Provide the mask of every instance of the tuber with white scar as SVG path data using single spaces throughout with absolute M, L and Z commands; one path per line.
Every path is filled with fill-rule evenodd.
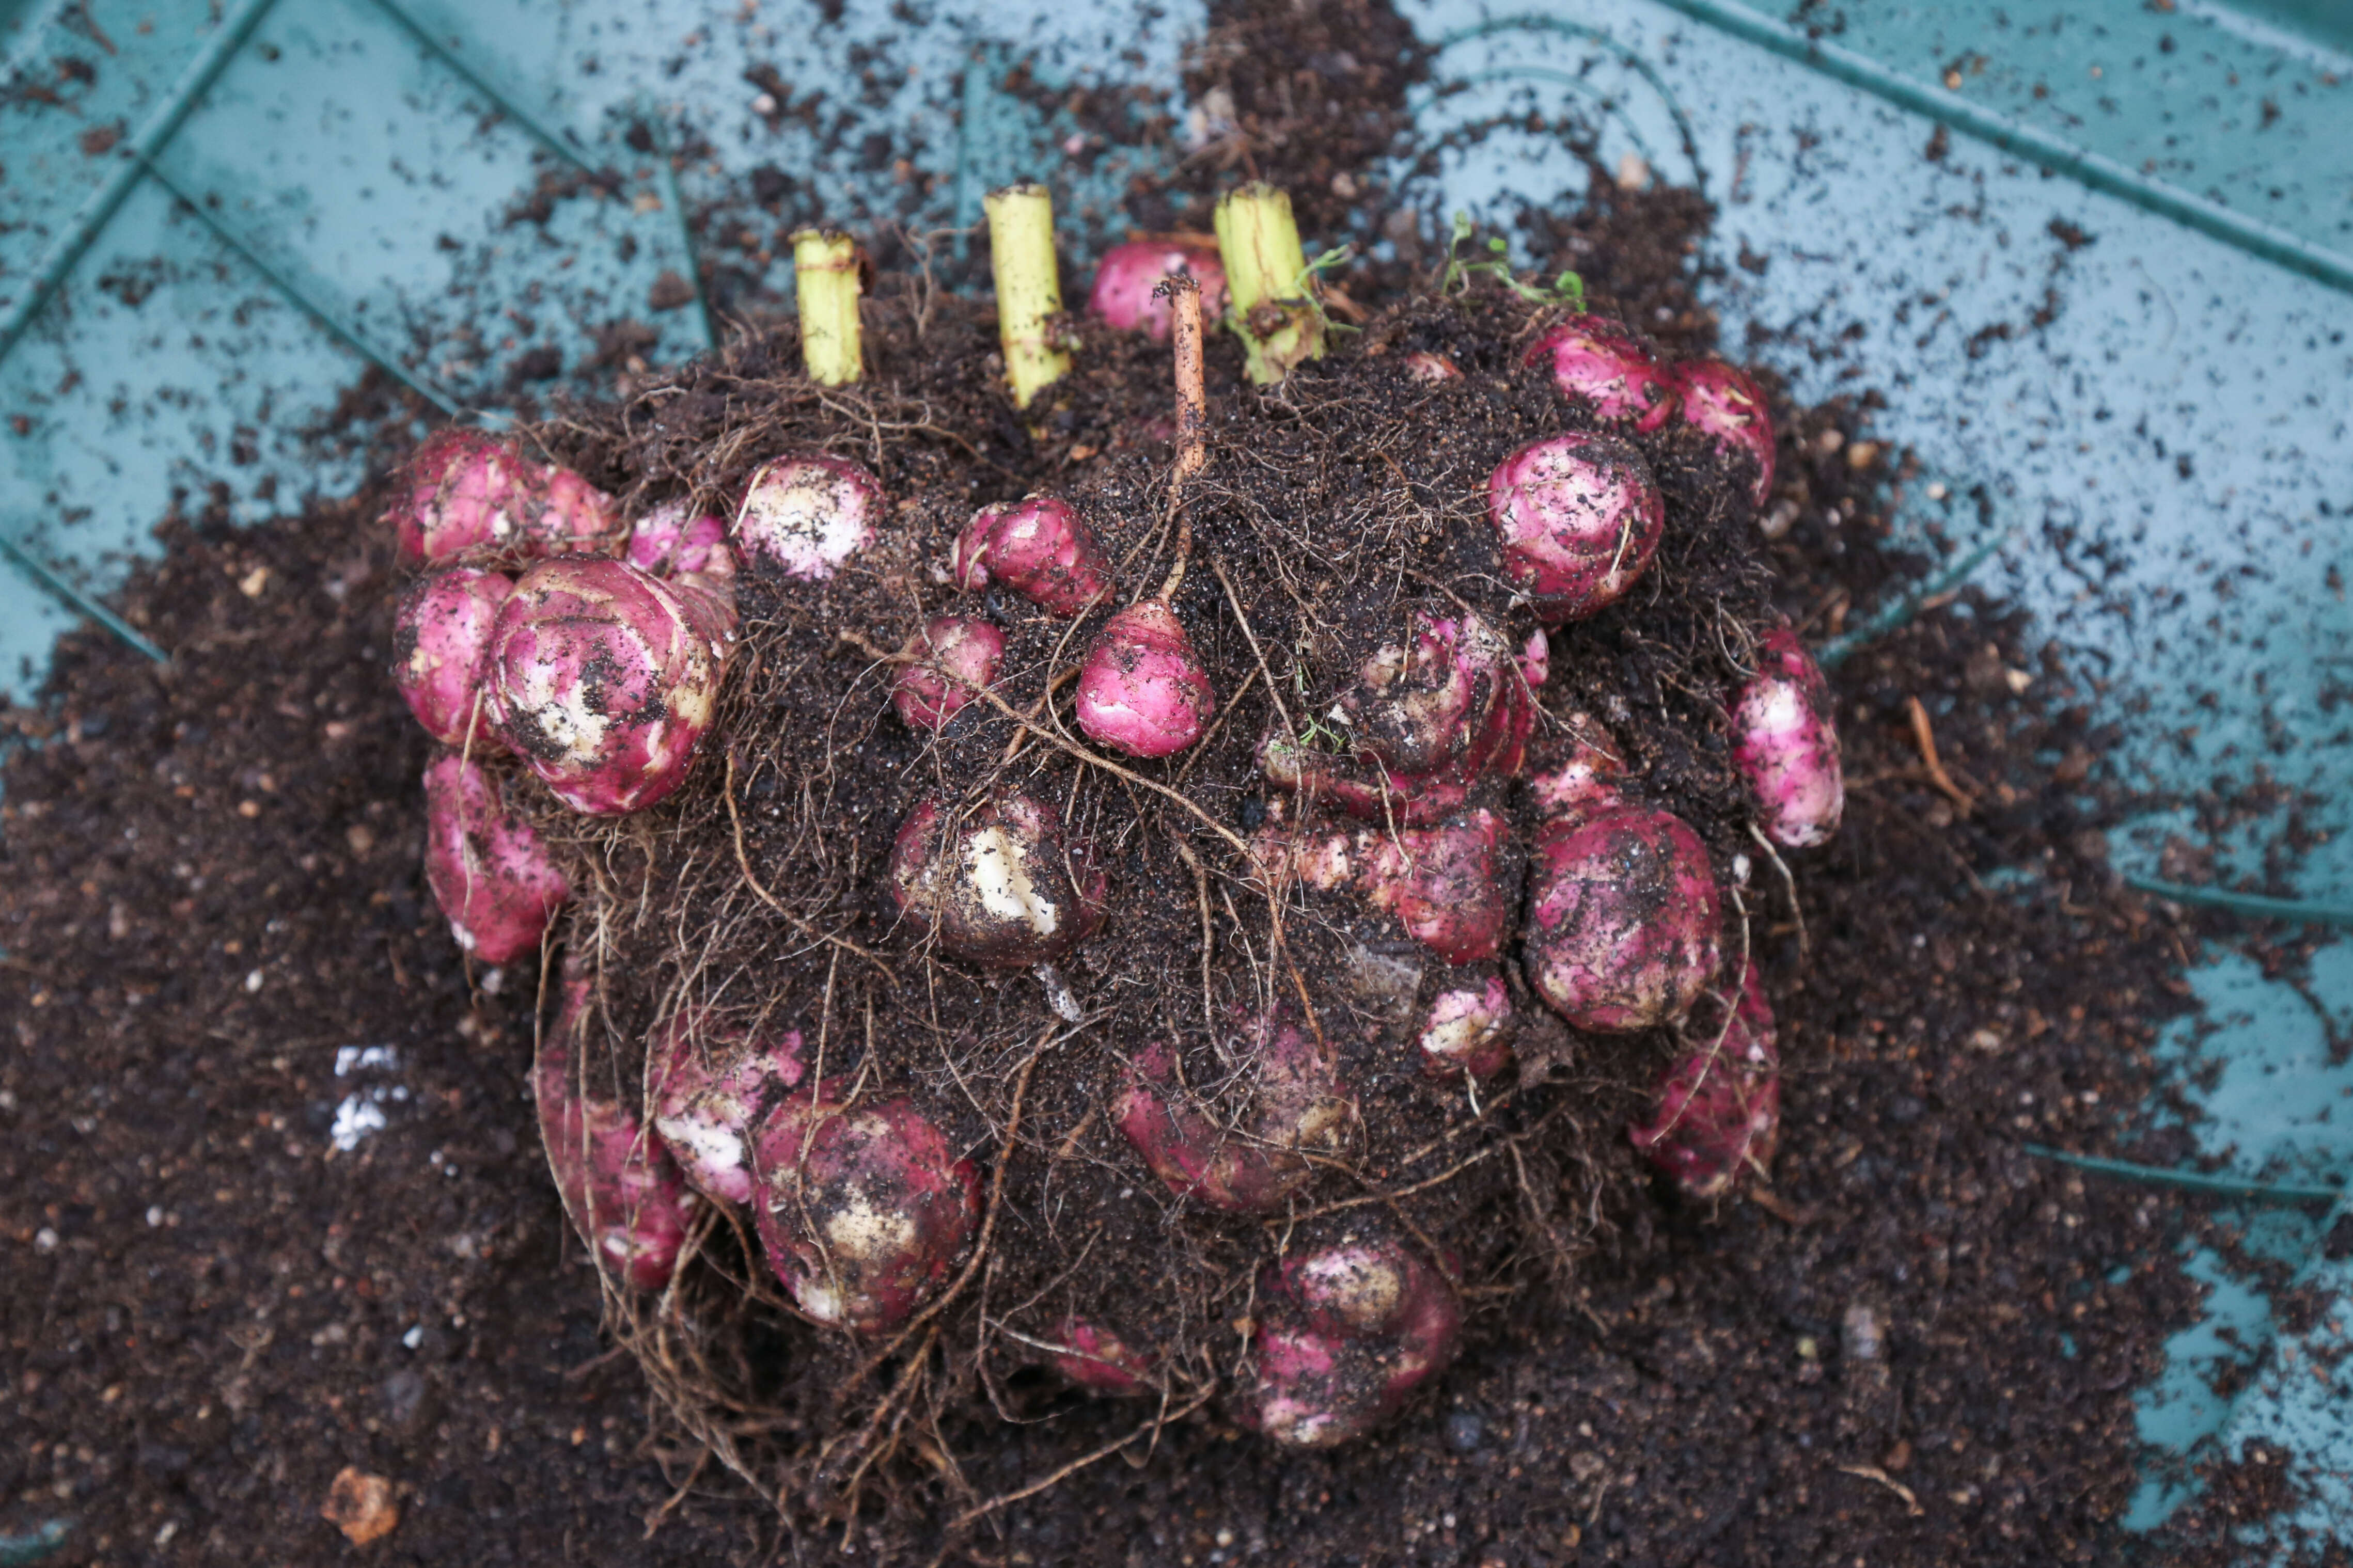
M 929 932 L 943 952 L 983 965 L 1021 968 L 1061 957 L 1089 935 L 1102 921 L 1107 884 L 1082 843 L 1071 839 L 1053 807 L 1027 795 L 1016 794 L 969 807 L 956 807 L 931 798 L 920 803 L 902 824 L 892 847 L 887 875 L 888 890 L 902 918 L 918 932 Z

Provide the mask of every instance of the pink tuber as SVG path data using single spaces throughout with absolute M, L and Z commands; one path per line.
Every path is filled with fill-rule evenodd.
M 1068 843 L 1060 818 L 1052 806 L 1017 793 L 955 815 L 934 799 L 925 799 L 910 813 L 894 843 L 888 869 L 888 887 L 899 912 L 918 930 L 934 931 L 940 948 L 952 956 L 995 966 L 1024 967 L 1061 957 L 1099 926 L 1108 889 L 1083 847 Z
M 1489 481 L 1489 514 L 1502 546 L 1504 575 L 1528 595 L 1540 619 L 1549 625 L 1589 616 L 1620 598 L 1649 565 L 1663 532 L 1663 503 L 1648 464 L 1633 446 L 1611 437 L 1572 431 L 1530 443 L 1511 454 L 1494 470 Z
M 1408 376 L 1414 381 L 1429 384 L 1434 384 L 1462 379 L 1462 372 L 1449 356 L 1427 351 L 1415 351 L 1405 355 L 1402 363 Z
M 1629 1128 L 1632 1144 L 1689 1195 L 1704 1198 L 1720 1195 L 1746 1172 L 1765 1175 L 1778 1137 L 1779 1089 L 1775 1022 L 1753 962 L 1746 966 L 1737 1004 L 1715 1041 L 1675 1062 L 1659 1082 L 1652 1121 Z
M 1541 631 L 1530 639 L 1527 657 L 1515 662 L 1509 643 L 1481 616 L 1466 612 L 1445 616 L 1416 608 L 1405 640 L 1378 647 L 1359 667 L 1357 680 L 1336 704 L 1355 743 L 1354 756 L 1319 751 L 1277 732 L 1261 743 L 1260 766 L 1271 782 L 1307 798 L 1327 800 L 1351 816 L 1422 825 L 1459 809 L 1480 777 L 1514 775 L 1522 763 L 1535 707 L 1529 687 L 1542 682 L 1549 666 Z
M 1165 600 L 1147 597 L 1117 613 L 1103 626 L 1083 663 L 1077 688 L 1076 714 L 1081 729 L 1091 738 L 1126 754 L 1143 758 L 1165 757 L 1187 747 L 1199 738 L 1215 708 L 1211 685 L 1181 624 Z
M 403 595 L 396 613 L 394 680 L 418 721 L 438 742 L 478 754 L 503 752 L 506 749 L 491 721 L 484 689 L 492 629 L 499 608 L 513 589 L 512 580 L 501 574 L 468 566 L 450 566 L 417 580 Z
M 1231 1213 L 1268 1213 L 1279 1208 L 1314 1175 L 1310 1156 L 1342 1158 L 1351 1151 L 1362 1129 L 1356 1100 L 1313 1040 L 1271 1011 L 1246 1028 L 1231 1054 L 1254 1077 L 1252 1104 L 1240 1129 L 1232 1131 L 1200 1110 L 1176 1075 L 1176 1058 L 1167 1046 L 1153 1044 L 1134 1057 L 1125 1089 L 1113 1106 L 1115 1121 L 1151 1170 L 1173 1191 Z
M 1060 1324 L 1056 1336 L 1061 1347 L 1051 1355 L 1053 1367 L 1075 1385 L 1099 1394 L 1124 1396 L 1149 1392 L 1155 1373 L 1150 1362 L 1114 1332 L 1092 1321 L 1070 1316 Z
M 954 579 L 960 587 L 976 591 L 994 580 L 1060 618 L 1072 618 L 1111 595 L 1111 565 L 1089 524 L 1060 497 L 1039 493 L 1015 503 L 997 503 L 981 508 L 960 535 L 955 550 Z
M 885 501 L 880 483 L 871 472 L 855 461 L 820 455 L 774 458 L 754 471 L 734 519 L 733 540 L 749 563 L 765 563 L 793 580 L 820 581 L 831 578 L 846 561 L 873 542 Z
M 756 1227 L 771 1268 L 810 1319 L 861 1332 L 886 1331 L 906 1321 L 924 1294 L 942 1279 L 973 1235 L 979 1210 L 978 1180 L 971 1163 L 955 1157 L 939 1129 L 903 1098 L 847 1105 L 818 1100 L 806 1089 L 779 1104 L 760 1125 L 753 1145 Z
M 1452 988 L 1441 992 L 1434 998 L 1417 1038 L 1423 1075 L 1433 1079 L 1485 1078 L 1501 1071 L 1513 1058 L 1508 1034 L 1513 1010 L 1507 987 L 1500 977 L 1490 977 L 1481 988 Z
M 774 1100 L 798 1084 L 804 1075 L 801 1032 L 793 1029 L 776 1040 L 754 1040 L 741 1032 L 712 1027 L 707 1010 L 691 1007 L 673 1013 L 648 1039 L 646 1098 L 655 1129 L 693 1187 L 707 1197 L 726 1203 L 749 1204 L 754 1197 L 749 1144 L 752 1133 Z
M 499 613 L 491 655 L 490 688 L 502 734 L 529 767 L 570 807 L 591 816 L 621 815 L 655 804 L 682 783 L 715 707 L 732 634 L 732 616 L 718 600 L 689 585 L 670 584 L 621 561 L 595 556 L 568 556 L 536 564 L 524 574 Z
M 1669 813 L 1619 803 L 1547 820 L 1537 837 L 1525 942 L 1527 977 L 1541 995 L 1573 1026 L 1599 1032 L 1628 1032 L 1670 1023 L 1688 1011 L 1717 968 L 1721 919 L 1717 889 L 1705 849 L 1691 828 Z
M 1506 826 L 1498 815 L 1482 807 L 1461 813 L 1434 826 L 1293 835 L 1279 827 L 1261 831 L 1252 847 L 1261 877 L 1297 876 L 1309 886 L 1326 890 L 1350 889 L 1398 919 L 1412 935 L 1453 964 L 1490 961 L 1501 953 L 1513 901 L 1502 865 Z
M 1462 1312 L 1453 1285 L 1447 1276 L 1389 1237 L 1352 1237 L 1287 1258 L 1261 1287 L 1267 1305 L 1254 1343 L 1257 1366 L 1241 1417 L 1285 1447 L 1331 1447 L 1362 1437 L 1404 1405 L 1413 1392 L 1451 1362 L 1458 1346 Z
M 1552 327 L 1527 353 L 1525 363 L 1534 364 L 1549 356 L 1556 386 L 1566 396 L 1588 407 L 1599 419 L 1610 424 L 1630 424 L 1637 431 L 1650 434 L 1673 419 L 1679 408 L 1672 376 L 1631 333 L 1617 324 L 1592 314 L 1580 314 Z
M 1745 374 L 1719 359 L 1683 362 L 1671 372 L 1685 423 L 1711 439 L 1719 456 L 1739 467 L 1750 468 L 1749 496 L 1753 505 L 1762 507 L 1771 493 L 1776 468 L 1776 442 L 1767 401 L 1755 382 Z
M 524 517 L 520 542 L 525 555 L 542 557 L 582 551 L 602 552 L 612 547 L 623 530 L 615 499 L 567 468 L 549 464 L 538 469 L 538 505 Z
M 731 583 L 737 573 L 734 556 L 727 542 L 727 525 L 718 517 L 692 512 L 685 501 L 672 501 L 656 509 L 633 524 L 623 557 L 628 563 L 659 578 L 696 579 L 713 588 Z
M 1003 635 L 994 625 L 980 616 L 948 615 L 929 619 L 909 640 L 902 652 L 913 661 L 901 666 L 893 682 L 892 702 L 900 717 L 912 729 L 937 731 L 976 697 L 972 688 L 987 688 L 995 680 L 1005 646 Z
M 597 1095 L 578 1071 L 574 1053 L 590 988 L 589 977 L 575 962 L 567 960 L 562 975 L 557 1022 L 539 1045 L 532 1077 L 543 1144 L 568 1216 L 600 1267 L 631 1288 L 648 1292 L 662 1289 L 672 1277 L 696 1202 L 673 1162 L 625 1104 Z
M 443 754 L 427 765 L 425 776 L 427 835 L 426 855 L 427 879 L 461 948 L 486 963 L 502 963 L 537 951 L 553 915 L 571 896 L 568 883 L 529 826 L 506 808 L 495 776 L 479 763 L 457 754 Z
M 1764 806 L 1763 830 L 1774 842 L 1795 848 L 1818 845 L 1833 834 L 1842 815 L 1844 793 L 1840 751 L 1828 685 L 1817 663 L 1786 626 L 1767 635 L 1760 647 L 1760 671 L 1742 690 L 1731 711 L 1735 762 Z
M 1142 238 L 1114 246 L 1100 261 L 1090 295 L 1089 310 L 1120 331 L 1143 331 L 1155 342 L 1167 342 L 1172 332 L 1171 301 L 1155 292 L 1164 278 L 1184 272 L 1198 281 L 1203 314 L 1213 322 L 1224 314 L 1227 301 L 1226 278 L 1217 247 L 1175 239 Z
M 477 430 L 450 426 L 432 432 L 412 455 L 397 479 L 389 519 L 395 525 L 399 556 L 406 563 L 429 564 L 448 561 L 472 549 L 517 543 L 536 508 L 537 478 L 533 467 L 504 444 Z

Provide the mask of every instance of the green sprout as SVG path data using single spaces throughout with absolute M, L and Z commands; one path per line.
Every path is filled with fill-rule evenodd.
M 1483 275 L 1494 278 L 1525 300 L 1541 304 L 1565 304 L 1573 311 L 1581 312 L 1587 308 L 1582 277 L 1574 271 L 1561 271 L 1549 286 L 1525 282 L 1513 272 L 1508 260 L 1508 242 L 1501 237 L 1490 237 L 1486 242 L 1489 259 L 1467 260 L 1459 254 L 1464 243 L 1473 237 L 1474 230 L 1467 213 L 1458 211 L 1454 216 L 1447 265 L 1440 284 L 1440 293 L 1452 294 L 1467 289 L 1471 277 Z

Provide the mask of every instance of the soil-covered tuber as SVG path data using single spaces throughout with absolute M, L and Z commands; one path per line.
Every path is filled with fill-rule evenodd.
M 908 661 L 902 665 L 893 681 L 892 700 L 895 710 L 910 729 L 935 732 L 976 698 L 976 689 L 986 689 L 995 681 L 1005 647 L 1003 635 L 992 623 L 976 616 L 945 615 L 928 619 L 902 651 Z
M 1491 977 L 1477 988 L 1461 987 L 1442 991 L 1432 1000 L 1417 1038 L 1423 1074 L 1434 1079 L 1488 1078 L 1503 1070 L 1512 1059 L 1508 1033 L 1513 1011 L 1508 988 L 1501 977 Z
M 956 957 L 988 965 L 1025 967 L 1062 956 L 1094 930 L 1101 921 L 1106 885 L 1083 844 L 1071 839 L 1052 805 L 1017 793 L 965 809 L 927 798 L 908 816 L 893 844 L 887 877 L 892 897 L 903 919 L 918 931 L 930 931 L 941 950 Z
M 1668 1024 L 1686 1013 L 1715 973 L 1723 921 L 1716 885 L 1705 847 L 1689 826 L 1666 811 L 1623 803 L 1551 819 L 1539 832 L 1535 847 L 1525 941 L 1527 979 L 1550 1005 L 1579 1029 L 1622 1033 Z
M 1362 1127 L 1356 1100 L 1309 1036 L 1273 1010 L 1240 1029 L 1229 1053 L 1240 1065 L 1247 1106 L 1237 1126 L 1210 1115 L 1176 1075 L 1176 1059 L 1166 1045 L 1153 1044 L 1137 1053 L 1113 1113 L 1121 1130 L 1155 1174 L 1173 1191 L 1232 1213 L 1263 1213 L 1277 1209 L 1313 1175 L 1312 1157 L 1342 1158 L 1353 1148 Z
M 418 579 L 404 593 L 396 613 L 393 672 L 396 683 L 418 721 L 438 742 L 480 755 L 505 751 L 489 712 L 483 691 L 492 630 L 499 608 L 512 591 L 513 581 L 503 574 L 468 566 L 449 566 Z
M 1703 1047 L 1683 1055 L 1671 1066 L 1657 1086 L 1653 1119 L 1629 1129 L 1633 1145 L 1688 1195 L 1704 1198 L 1723 1194 L 1746 1174 L 1766 1175 L 1778 1138 L 1779 1109 L 1778 1059 L 1775 1022 L 1753 962 L 1746 968 L 1736 1005 Z
M 1776 467 L 1776 442 L 1767 405 L 1761 391 L 1746 374 L 1721 360 L 1706 359 L 1680 363 L 1671 373 L 1685 425 L 1709 437 L 1718 455 L 1745 478 L 1746 496 L 1753 506 L 1762 507 L 1772 491 Z
M 754 1197 L 749 1143 L 754 1131 L 771 1106 L 799 1083 L 805 1073 L 801 1032 L 793 1029 L 774 1039 L 756 1039 L 740 1031 L 715 1026 L 706 1009 L 689 1007 L 669 1016 L 648 1039 L 646 1100 L 653 1125 L 690 1184 L 707 1197 L 725 1203 L 748 1204 Z
M 477 761 L 446 752 L 428 764 L 425 776 L 427 830 L 426 870 L 428 882 L 460 946 L 486 963 L 502 963 L 537 951 L 553 916 L 570 898 L 569 885 L 531 826 L 506 805 L 497 776 Z
M 872 543 L 884 504 L 881 484 L 868 468 L 849 459 L 818 455 L 778 458 L 755 469 L 737 511 L 732 534 L 748 566 L 767 566 L 789 579 L 820 581 L 831 578 L 849 559 Z
M 543 1144 L 567 1214 L 603 1272 L 640 1291 L 659 1291 L 670 1281 L 696 1201 L 677 1167 L 632 1109 L 599 1092 L 577 1049 L 591 978 L 577 962 L 567 962 L 560 980 L 558 1018 L 540 1042 L 532 1077 Z
M 1570 431 L 1527 444 L 1507 457 L 1494 470 L 1489 484 L 1489 515 L 1502 545 L 1504 576 L 1526 594 L 1541 619 L 1549 625 L 1581 619 L 1618 601 L 1649 566 L 1663 531 L 1663 502 L 1646 459 L 1631 444 L 1607 436 Z
M 953 576 L 959 586 L 973 591 L 997 582 L 1060 618 L 1072 618 L 1111 595 L 1111 565 L 1088 522 L 1065 500 L 1055 495 L 1034 493 L 1018 502 L 994 504 L 981 508 L 956 540 Z
M 1290 1257 L 1261 1283 L 1267 1307 L 1253 1344 L 1257 1370 L 1240 1412 L 1246 1421 L 1285 1447 L 1334 1447 L 1363 1436 L 1403 1405 L 1413 1392 L 1451 1362 L 1458 1346 L 1461 1312 L 1454 1285 L 1444 1274 L 1391 1237 L 1354 1237 Z
M 936 1125 L 903 1098 L 852 1105 L 819 1099 L 812 1089 L 786 1098 L 761 1124 L 754 1143 L 756 1228 L 770 1266 L 804 1313 L 818 1322 L 866 1332 L 885 1331 L 903 1321 L 954 1264 L 973 1234 L 979 1210 L 977 1175 L 969 1162 L 955 1158 Z
M 1632 333 L 1617 324 L 1593 313 L 1581 313 L 1547 330 L 1528 351 L 1525 360 L 1531 365 L 1549 358 L 1556 384 L 1565 396 L 1582 405 L 1605 423 L 1627 426 L 1644 435 L 1661 429 L 1674 418 L 1679 409 L 1673 376 Z
M 732 619 L 710 595 L 658 579 L 623 562 L 604 557 L 568 556 L 537 564 L 523 574 L 498 614 L 491 656 L 490 688 L 502 735 L 535 774 L 567 805 L 590 816 L 627 814 L 659 801 L 683 782 L 712 712 L 730 644 Z

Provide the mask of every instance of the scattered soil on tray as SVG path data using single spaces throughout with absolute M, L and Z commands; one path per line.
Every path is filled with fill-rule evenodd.
M 424 740 L 388 682 L 392 554 L 367 496 L 247 530 L 174 521 L 118 606 L 174 658 L 158 668 L 91 630 L 67 637 L 40 704 L 6 714 L 0 854 L 0 1535 L 69 1521 L 59 1563 L 319 1562 L 347 1550 L 319 1510 L 345 1467 L 388 1478 L 400 1521 L 370 1552 L 415 1564 L 933 1560 L 936 1530 L 904 1516 L 793 1536 L 649 1407 L 638 1370 L 601 1331 L 599 1289 L 549 1183 L 525 1086 L 538 975 L 464 964 L 420 877 Z M 2094 695 L 2020 617 L 1969 590 L 1862 648 L 1834 673 L 1851 793 L 1845 826 L 1829 847 L 1795 858 L 1796 910 L 1767 882 L 1757 933 L 1780 1012 L 1784 1131 L 1769 1200 L 1693 1205 L 1627 1179 L 1587 1221 L 1566 1282 L 1477 1297 L 1467 1353 L 1378 1439 L 1330 1456 L 1278 1455 L 1209 1409 L 997 1514 L 955 1556 L 974 1563 L 1940 1563 L 2109 1560 L 2138 1457 L 2131 1401 L 2198 1300 L 2176 1258 L 2216 1231 L 2199 1201 L 2084 1176 L 2027 1152 L 2031 1142 L 2171 1162 L 2180 1151 L 2137 1121 L 2155 1077 L 2148 1050 L 2200 940 L 2232 929 L 2126 892 L 2105 867 L 2102 833 L 2125 809 L 2087 777 Z M 1900 591 L 1920 566 L 1881 543 L 1901 458 L 1876 446 L 1867 398 L 1776 412 L 1782 440 L 1768 595 L 1816 641 Z M 1092 360 L 1068 415 L 1034 437 L 972 371 L 994 353 L 979 318 L 944 301 L 902 385 L 965 439 L 994 495 L 1162 456 L 1124 410 L 1120 352 Z M 1713 345 L 1690 266 L 1707 214 L 1686 194 L 1609 191 L 1529 232 L 1677 353 Z M 1078 1399 L 1022 1373 L 1020 1426 L 944 1408 L 939 1426 L 975 1495 L 1011 1492 L 1134 1427 L 1134 1409 Z M 2249 1455 L 2150 1553 L 2228 1562 L 2231 1530 L 2285 1500 L 2276 1466 Z M 1352 90 L 1370 149 L 1400 89 L 1384 52 Z M 1240 50 L 1218 69 L 1244 110 L 1273 89 Z M 1245 15 L 1258 55 L 1286 49 L 1335 83 L 1292 36 Z M 1915 725 L 1917 700 L 1952 788 L 1931 777 Z

